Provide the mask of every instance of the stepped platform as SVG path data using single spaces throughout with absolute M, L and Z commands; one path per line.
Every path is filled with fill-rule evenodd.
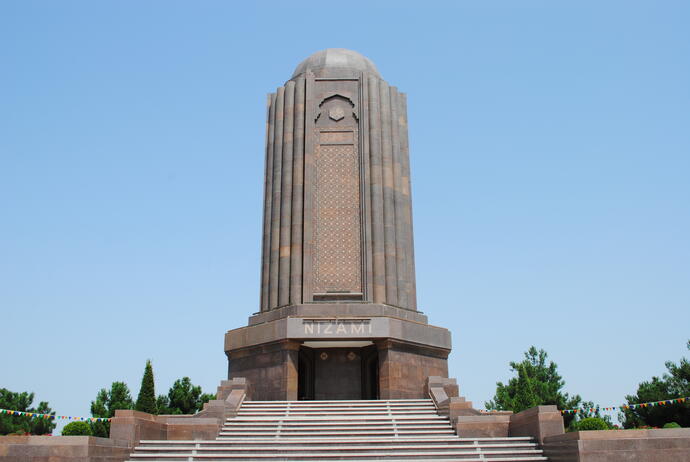
M 143 440 L 129 457 L 129 462 L 155 461 L 292 461 L 371 461 L 375 460 L 398 461 L 427 460 L 440 461 L 483 461 L 504 462 L 548 460 L 531 437 L 459 438 L 447 418 L 438 414 L 432 399 L 402 399 L 397 400 L 309 401 L 245 401 L 235 416 L 226 420 L 216 440 L 186 440 L 179 441 Z

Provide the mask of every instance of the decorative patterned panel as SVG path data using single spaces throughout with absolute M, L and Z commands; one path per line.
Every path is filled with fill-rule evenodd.
M 313 257 L 314 293 L 341 292 L 362 293 L 361 258 L 360 189 L 360 177 L 359 158 L 356 145 L 350 144 L 340 145 L 318 145 L 315 150 L 315 182 L 313 191 L 314 197 L 314 250 Z

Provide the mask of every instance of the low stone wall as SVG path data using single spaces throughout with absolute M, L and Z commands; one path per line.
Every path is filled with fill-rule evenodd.
M 678 429 L 620 430 L 586 431 L 568 433 L 545 437 L 543 445 L 544 453 L 551 462 L 690 462 L 690 428 Z
M 142 440 L 212 440 L 216 438 L 225 418 L 236 415 L 242 403 L 251 393 L 251 387 L 244 377 L 231 380 L 224 380 L 218 388 L 216 399 L 206 403 L 203 410 L 195 415 L 155 415 L 132 410 L 118 410 L 111 422 L 110 438 L 103 438 L 84 436 L 0 436 L 0 462 L 122 462 L 128 459 L 134 447 Z
M 167 440 L 214 440 L 218 435 L 223 422 L 215 418 L 206 418 L 190 416 L 159 416 L 159 420 L 164 421 L 167 427 Z
M 491 413 L 493 414 L 470 416 L 458 416 L 455 420 L 455 426 L 456 432 L 461 438 L 480 437 L 507 437 L 509 434 L 511 413 Z
M 117 410 L 111 422 L 110 437 L 114 439 L 125 441 L 134 447 L 140 440 L 212 440 L 217 437 L 225 418 L 236 415 L 239 408 L 251 389 L 248 382 L 245 378 L 236 378 L 222 381 L 217 391 L 217 399 L 206 403 L 203 410 L 195 415 L 154 415 L 132 410 Z
M 448 417 L 460 437 L 492 437 L 529 436 L 534 438 L 541 445 L 545 437 L 564 433 L 564 428 L 562 415 L 555 406 L 539 406 L 514 414 L 510 411 L 483 413 L 473 408 L 472 403 L 459 395 L 459 388 L 455 379 L 435 376 L 429 376 L 426 382 L 426 393 L 432 398 L 439 414 Z
M 560 435 L 564 433 L 564 423 L 562 415 L 555 405 L 548 405 L 546 406 L 538 406 L 531 408 L 510 416 L 509 432 L 508 436 L 514 437 L 521 436 L 530 436 L 534 438 L 538 444 L 543 445 L 545 438 L 554 435 Z
M 459 395 L 459 388 L 455 379 L 436 376 L 429 376 L 426 381 L 425 394 L 431 397 L 440 415 L 447 416 L 454 423 L 459 416 L 479 416 L 483 414 L 473 408 L 472 403 Z
M 86 436 L 0 436 L 0 462 L 122 462 L 128 458 L 132 448 L 126 441 Z
M 127 442 L 132 446 L 136 445 L 140 440 L 163 440 L 167 439 L 167 424 L 157 421 L 158 416 L 139 411 L 129 410 L 115 410 L 115 416 L 111 419 L 110 434 L 110 438 Z
M 130 410 L 117 410 L 111 424 L 110 437 L 119 440 L 126 441 L 135 446 L 140 440 L 211 440 L 216 438 L 222 425 L 222 418 L 212 417 L 200 417 L 193 415 L 153 415 L 142 412 Z

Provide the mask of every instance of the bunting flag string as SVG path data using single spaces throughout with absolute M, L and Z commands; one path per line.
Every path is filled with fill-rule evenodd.
M 690 404 L 690 397 L 683 397 L 671 399 L 651 402 L 604 407 L 582 408 L 569 409 L 565 410 L 560 410 L 561 414 L 573 414 L 600 411 L 607 411 L 624 410 L 642 408 L 661 406 L 669 405 L 688 402 Z M 480 412 L 488 414 L 496 412 L 502 412 L 504 411 L 488 410 L 480 410 Z
M 661 406 L 690 402 L 690 397 L 684 397 L 673 399 L 642 403 L 606 407 L 584 408 L 580 408 L 561 410 L 561 414 L 573 414 L 600 411 L 608 411 L 623 410 Z M 89 421 L 95 422 L 108 421 L 112 418 L 85 417 L 54 415 L 42 413 L 35 413 L 23 411 L 0 409 L 0 415 L 6 415 L 27 416 L 33 418 L 38 418 L 60 420 Z M 498 412 L 489 410 L 481 410 L 480 412 L 485 413 Z
M 563 410 L 559 411 L 563 414 L 572 414 L 602 411 L 607 411 L 624 410 L 642 408 L 662 406 L 688 402 L 690 402 L 690 397 L 683 397 L 673 399 L 642 403 L 634 404 L 629 404 L 617 406 L 588 408 L 580 408 Z
M 37 413 L 22 411 L 10 410 L 4 409 L 0 409 L 0 415 L 6 415 L 27 416 L 33 418 L 51 419 L 58 420 L 65 420 L 88 421 L 96 422 L 107 421 L 111 421 L 111 418 L 86 417 L 68 416 L 54 415 L 42 413 Z

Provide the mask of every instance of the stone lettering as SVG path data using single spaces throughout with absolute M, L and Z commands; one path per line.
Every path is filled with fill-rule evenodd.
M 346 320 L 332 319 L 334 320 L 326 319 L 322 320 L 302 320 L 303 335 L 308 335 L 340 337 L 349 337 L 366 335 L 367 330 L 370 335 L 373 331 L 371 322 L 367 319 Z

